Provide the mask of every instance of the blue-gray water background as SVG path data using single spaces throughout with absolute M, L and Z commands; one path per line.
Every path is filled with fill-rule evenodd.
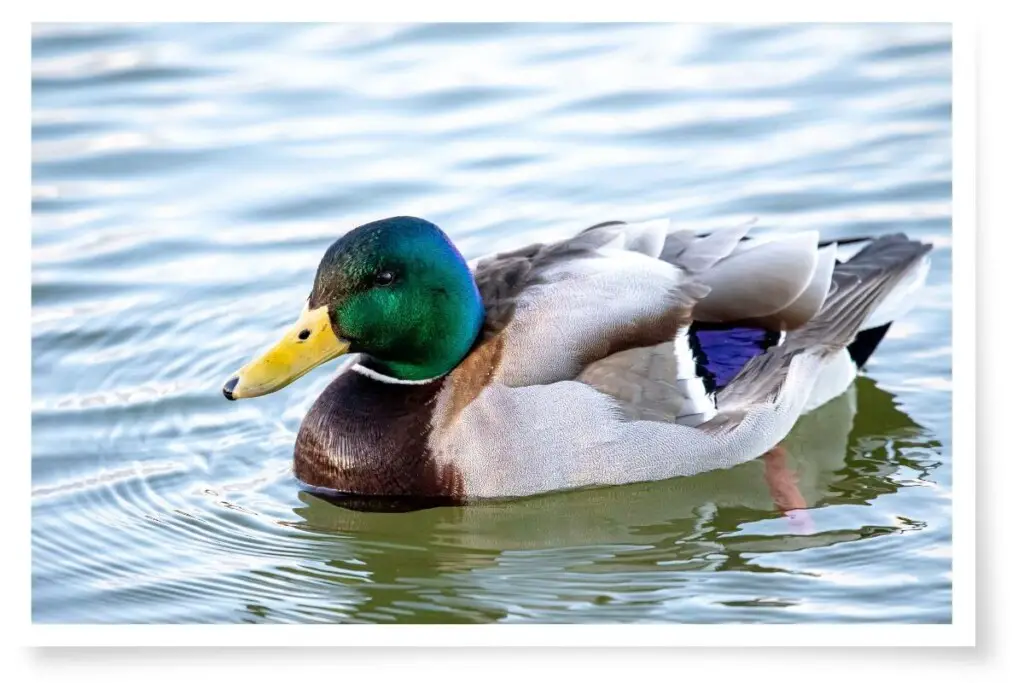
M 946 25 L 749 26 L 607 25 L 212 25 L 34 26 L 32 63 L 32 472 L 33 620 L 40 622 L 95 622 L 950 621 L 950 324 L 951 72 L 950 31 Z M 795 482 L 809 510 L 785 515 L 777 509 L 765 460 L 688 479 L 544 496 L 516 502 L 393 514 L 345 510 L 300 493 L 290 471 L 291 445 L 302 415 L 333 373 L 325 366 L 277 395 L 231 404 L 219 394 L 224 378 L 297 316 L 323 250 L 342 232 L 369 220 L 400 214 L 422 215 L 446 229 L 467 257 L 567 234 L 602 220 L 671 217 L 683 227 L 714 228 L 755 218 L 768 230 L 818 229 L 827 238 L 902 231 L 935 244 L 932 273 L 917 308 L 895 326 L 854 391 L 804 419 L 787 442 L 783 478 Z

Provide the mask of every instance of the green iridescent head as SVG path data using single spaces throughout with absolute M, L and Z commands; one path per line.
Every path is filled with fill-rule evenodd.
M 462 360 L 476 339 L 483 321 L 484 311 L 479 291 L 463 257 L 440 229 L 428 221 L 410 217 L 395 217 L 363 225 L 337 240 L 326 252 L 318 268 L 309 301 L 310 310 L 326 306 L 330 312 L 331 326 L 336 336 L 350 342 L 352 352 L 365 352 L 392 377 L 405 380 L 422 380 L 446 374 Z
M 363 352 L 372 358 L 372 369 L 400 380 L 417 381 L 445 375 L 457 366 L 474 344 L 484 320 L 484 308 L 474 278 L 462 256 L 439 228 L 426 220 L 409 217 L 395 217 L 363 225 L 340 238 L 326 251 L 317 270 L 311 294 L 298 321 L 277 344 L 242 368 L 224 384 L 223 394 L 231 400 L 263 395 L 282 388 L 319 365 L 346 352 Z

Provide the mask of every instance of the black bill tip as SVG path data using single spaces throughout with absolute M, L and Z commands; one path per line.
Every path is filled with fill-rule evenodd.
M 222 390 L 225 397 L 229 400 L 236 400 L 233 392 L 238 383 L 239 379 L 237 376 L 233 376 L 224 385 Z

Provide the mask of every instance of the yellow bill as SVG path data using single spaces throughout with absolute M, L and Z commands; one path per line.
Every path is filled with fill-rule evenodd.
M 231 400 L 261 396 L 281 389 L 307 373 L 314 368 L 347 352 L 350 345 L 349 341 L 338 339 L 331 327 L 327 306 L 310 310 L 307 305 L 297 321 L 274 346 L 244 366 L 224 384 L 223 391 L 225 397 Z

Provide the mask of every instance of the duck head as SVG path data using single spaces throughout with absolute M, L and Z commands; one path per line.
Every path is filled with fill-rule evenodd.
M 463 257 L 440 229 L 428 221 L 410 217 L 395 217 L 363 225 L 344 235 L 329 247 L 318 266 L 311 292 L 296 323 L 270 348 L 234 373 L 223 386 L 224 396 L 231 400 L 260 396 L 279 390 L 320 365 L 347 353 L 366 353 L 375 371 L 400 381 L 421 381 L 445 375 L 457 366 L 475 342 L 483 322 L 484 308 L 475 281 Z

